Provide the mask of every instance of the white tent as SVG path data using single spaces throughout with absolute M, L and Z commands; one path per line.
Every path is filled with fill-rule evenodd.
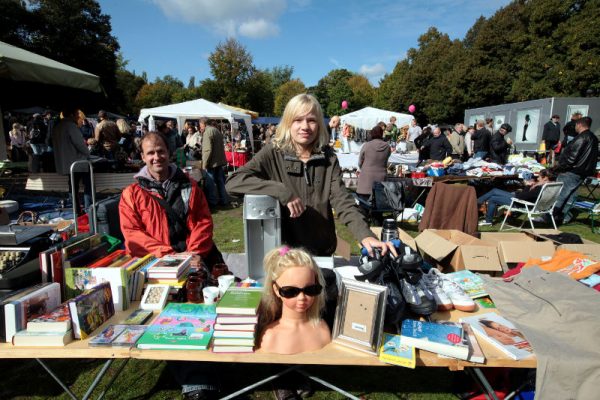
M 389 124 L 391 116 L 396 116 L 396 126 L 399 128 L 405 125 L 409 125 L 411 121 L 414 117 L 411 115 L 379 109 L 372 107 L 365 107 L 365 108 L 340 116 L 341 123 L 342 127 L 346 123 L 355 127 L 367 130 L 371 129 L 378 123 L 382 121 Z
M 150 130 L 154 130 L 154 117 L 173 118 L 177 119 L 177 124 L 180 129 L 187 119 L 198 119 L 204 117 L 214 119 L 225 119 L 233 123 L 235 119 L 240 119 L 244 121 L 252 144 L 253 142 L 251 120 L 251 116 L 240 112 L 225 108 L 219 105 L 203 99 L 198 99 L 185 102 L 151 108 L 141 109 L 138 121 L 142 122 L 149 117 L 149 126 Z

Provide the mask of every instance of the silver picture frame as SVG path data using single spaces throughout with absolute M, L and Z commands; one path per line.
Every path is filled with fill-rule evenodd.
M 359 281 L 343 278 L 341 282 L 333 329 L 333 342 L 371 354 L 377 355 L 381 344 L 386 305 L 387 287 Z

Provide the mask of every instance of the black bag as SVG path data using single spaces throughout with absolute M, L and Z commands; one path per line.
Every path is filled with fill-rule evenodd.
M 118 194 L 99 201 L 96 204 L 96 212 L 98 233 L 104 233 L 124 241 L 124 237 L 121 230 L 120 225 L 119 205 L 121 194 Z M 91 219 L 91 214 L 87 216 Z

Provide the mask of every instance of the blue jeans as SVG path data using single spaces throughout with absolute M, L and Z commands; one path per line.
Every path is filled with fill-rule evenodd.
M 224 205 L 229 205 L 229 198 L 225 188 L 225 179 L 223 166 L 213 168 L 207 168 L 207 174 L 211 176 L 216 186 L 218 192 L 219 198 L 219 204 Z
M 557 182 L 563 182 L 563 186 L 559 195 L 557 202 L 555 206 L 555 214 L 557 215 L 562 214 L 566 206 L 572 202 L 575 198 L 577 190 L 583 181 L 583 178 L 576 174 L 571 172 L 565 172 L 559 174 L 557 178 Z
M 495 188 L 478 198 L 478 204 L 482 204 L 486 201 L 488 202 L 487 209 L 486 218 L 486 222 L 492 222 L 496 211 L 496 207 L 503 205 L 510 205 L 513 197 L 514 197 L 514 193 Z
M 475 152 L 473 156 L 475 158 L 479 158 L 483 160 L 484 159 L 488 156 L 488 152 L 486 151 L 477 151 L 479 152 Z
M 215 207 L 218 203 L 217 193 L 215 183 L 212 175 L 211 175 L 204 169 L 203 174 L 204 182 L 203 189 L 205 196 L 210 207 Z
M 47 147 L 47 145 L 45 144 L 34 144 L 30 143 L 30 146 L 34 155 L 41 155 L 46 151 Z

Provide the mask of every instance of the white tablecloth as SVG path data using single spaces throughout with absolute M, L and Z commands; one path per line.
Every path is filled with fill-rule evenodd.
M 338 148 L 337 155 L 340 165 L 342 169 L 358 169 L 358 159 L 360 150 L 360 146 L 355 141 L 351 147 L 354 150 L 357 146 L 359 151 L 348 153 L 341 153 Z M 415 167 L 418 162 L 418 152 L 412 152 L 410 153 L 401 154 L 399 153 L 392 153 L 389 158 L 388 161 L 389 164 L 402 164 L 411 166 Z

